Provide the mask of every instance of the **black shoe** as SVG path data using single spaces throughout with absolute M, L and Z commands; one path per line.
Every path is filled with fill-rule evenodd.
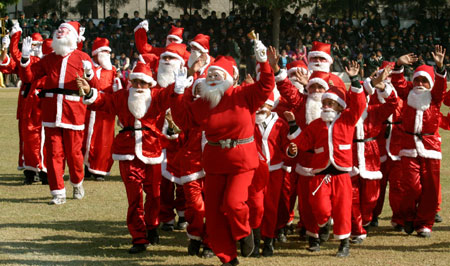
M 286 236 L 289 235 L 294 234 L 295 230 L 295 226 L 292 222 L 290 225 L 286 225 L 284 228 L 284 231 L 286 232 L 284 232 Z M 306 232 L 306 229 L 305 230 Z
M 327 242 L 330 236 L 330 224 L 328 221 L 327 224 L 319 229 L 319 238 L 321 242 Z
M 349 249 L 350 247 L 349 242 L 349 238 L 344 238 L 346 239 L 342 239 L 337 253 L 336 256 L 337 257 L 345 257 L 349 256 Z
M 200 252 L 200 249 L 202 242 L 198 240 L 190 239 L 188 247 L 188 254 L 192 256 L 196 255 L 198 256 Z
M 205 258 L 210 258 L 215 257 L 215 255 L 213 251 L 207 246 L 205 246 L 204 245 L 203 250 L 200 256 L 200 257 Z
M 269 257 L 273 256 L 274 250 L 274 239 L 272 238 L 265 238 L 264 240 L 264 244 L 262 254 L 265 257 Z
M 102 175 L 95 174 L 93 175 L 95 180 L 96 181 L 105 181 L 105 177 Z
M 187 228 L 188 224 L 185 218 L 186 217 L 179 217 L 179 219 L 176 226 L 175 225 L 174 229 L 179 230 L 185 230 Z
M 361 237 L 359 236 L 357 237 L 353 237 L 350 241 L 350 243 L 355 244 L 363 244 L 361 243 L 365 240 Z
M 154 229 L 149 230 L 147 234 L 147 238 L 149 241 L 151 245 L 156 245 L 160 243 L 160 240 L 159 235 L 157 229 L 158 228 L 154 228 Z
M 234 259 L 226 263 L 222 264 L 222 266 L 234 266 L 239 265 L 239 262 L 237 258 L 234 258 Z
M 258 229 L 252 229 L 254 238 L 254 249 L 251 255 L 251 257 L 260 257 L 260 240 L 261 242 L 260 228 L 256 228 Z
M 397 223 L 394 227 L 394 231 L 399 232 L 404 232 L 404 227 L 402 225 L 398 224 Z
M 239 240 L 240 244 L 241 251 L 241 255 L 244 257 L 249 257 L 252 253 L 254 249 L 255 246 L 254 243 L 253 231 L 251 231 L 249 235 Z
M 161 230 L 165 231 L 170 232 L 174 230 L 174 224 L 164 223 L 163 223 L 161 227 Z
M 91 171 L 89 171 L 87 166 L 85 164 L 84 169 L 84 178 L 88 178 L 92 177 L 92 173 L 89 172 Z
M 42 171 L 39 172 L 39 177 L 42 183 L 42 185 L 48 185 L 48 180 L 47 173 Z
M 414 231 L 414 225 L 413 221 L 406 221 L 404 227 L 404 231 L 409 235 L 413 233 Z
M 440 223 L 444 220 L 443 219 L 439 214 L 440 213 L 436 213 L 435 218 L 435 223 Z
M 286 230 L 287 229 L 284 228 L 280 229 L 277 237 L 277 238 L 280 243 L 286 243 L 287 241 Z
M 23 172 L 25 177 L 24 180 L 23 184 L 25 185 L 29 185 L 33 184 L 33 181 L 34 183 L 36 173 L 34 171 L 28 170 L 24 170 L 24 172 Z
M 378 221 L 378 217 L 374 217 L 370 223 L 370 226 L 374 227 L 378 227 L 379 225 Z
M 299 237 L 301 241 L 306 241 L 308 237 L 307 237 L 306 233 L 306 229 L 305 227 L 301 227 L 299 231 Z
M 133 246 L 127 251 L 131 254 L 135 254 L 140 253 L 146 250 L 146 245 L 144 244 L 133 244 Z
M 367 226 L 363 226 L 363 227 L 367 234 L 370 230 L 370 225 L 365 225 Z
M 316 252 L 320 251 L 320 239 L 309 236 L 308 239 L 309 247 L 306 249 L 311 252 Z

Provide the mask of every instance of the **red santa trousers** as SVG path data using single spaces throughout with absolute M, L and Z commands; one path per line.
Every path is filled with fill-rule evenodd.
M 204 184 L 204 178 L 202 178 L 183 184 L 183 189 L 185 197 L 186 208 L 185 213 L 185 218 L 188 223 L 187 230 L 187 234 L 190 239 L 207 242 L 206 239 L 206 229 L 204 221 L 205 215 L 205 206 L 203 194 Z
M 388 177 L 388 171 L 391 169 L 388 169 L 389 167 L 387 160 L 386 161 L 380 164 L 380 170 L 382 174 L 382 178 L 380 181 L 380 190 L 379 195 L 376 206 L 375 207 L 373 211 L 373 218 L 378 217 L 381 215 L 384 206 L 386 187 L 387 189 Z
M 315 195 L 310 194 L 309 200 L 311 205 L 313 208 L 313 213 L 317 222 L 320 227 L 325 226 L 331 217 L 334 219 L 333 231 L 335 239 L 344 239 L 349 237 L 351 232 L 351 221 L 352 199 L 352 188 L 351 179 L 348 173 L 344 173 L 342 174 L 331 176 L 331 180 L 327 183 L 322 181 L 326 175 L 317 175 L 312 178 L 310 184 L 310 191 L 315 191 L 317 191 Z M 321 183 L 323 183 L 318 190 L 317 189 Z
M 44 133 L 42 127 L 42 122 L 39 117 L 33 117 L 31 118 L 26 118 L 20 119 L 23 139 L 23 165 L 26 169 L 38 172 L 45 168 L 43 161 L 43 157 L 44 153 L 41 139 L 45 138 Z
M 222 262 L 226 263 L 237 257 L 236 241 L 249 235 L 251 231 L 249 223 L 249 209 L 246 203 L 248 199 L 248 190 L 254 175 L 254 170 L 232 174 L 210 174 L 206 173 L 205 186 L 205 205 L 207 229 L 211 249 Z
M 186 208 L 185 203 L 185 195 L 183 190 L 183 186 L 175 183 L 165 178 L 162 178 L 161 183 L 161 206 L 160 211 L 159 218 L 162 223 L 167 223 L 174 224 L 174 222 L 176 215 L 174 212 L 174 208 L 180 217 L 184 217 L 185 215 L 184 213 Z
M 261 224 L 265 210 L 264 209 L 265 202 L 264 195 L 264 191 L 269 181 L 270 175 L 267 163 L 264 161 L 260 160 L 259 166 L 256 170 L 250 186 L 249 185 L 249 190 L 247 204 L 249 208 L 249 219 L 250 227 L 253 229 L 260 228 Z
M 403 171 L 402 182 L 405 192 L 401 206 L 405 221 L 414 221 L 414 228 L 418 231 L 431 231 L 434 221 L 436 212 L 438 208 L 440 181 L 440 160 L 424 158 L 419 156 L 415 158 L 409 157 L 402 157 L 401 161 Z
M 360 175 L 356 175 L 351 177 L 352 183 L 353 196 L 352 203 L 352 236 L 356 236 L 365 237 L 367 233 L 363 226 L 367 226 L 371 222 L 374 208 L 375 208 L 380 192 L 380 180 L 373 180 L 361 178 Z
M 24 168 L 23 163 L 24 165 L 24 160 L 23 147 L 24 145 L 23 140 L 23 138 L 24 140 L 22 131 L 23 133 L 22 126 L 23 128 L 23 123 L 22 119 L 18 119 L 18 123 L 19 139 L 19 148 L 18 161 L 18 165 L 17 169 L 19 170 L 23 170 Z
M 148 244 L 147 231 L 158 227 L 159 223 L 158 217 L 160 206 L 160 194 L 161 170 L 160 164 L 151 165 L 144 163 L 135 157 L 132 161 L 120 161 L 119 164 L 120 173 L 126 189 L 128 202 L 127 223 L 128 229 L 132 237 L 132 244 Z M 144 204 L 143 200 L 143 191 L 146 195 Z
M 389 184 L 389 202 L 392 212 L 391 224 L 394 226 L 398 224 L 404 226 L 404 218 L 401 212 L 401 206 L 404 195 L 404 187 L 402 175 L 403 175 L 402 163 L 400 160 L 394 161 L 392 159 L 388 158 L 386 162 L 382 164 L 382 170 L 384 170 L 383 174 L 386 174 Z
M 64 178 L 63 180 L 64 170 L 64 163 L 66 159 L 69 169 L 70 181 L 73 186 L 78 186 L 82 184 L 84 174 L 82 146 L 84 130 L 77 130 L 65 129 L 57 127 L 53 128 L 49 127 L 45 127 L 46 166 L 47 166 L 48 181 L 52 195 L 65 195 Z
M 286 171 L 282 169 L 278 169 L 270 172 L 270 176 L 267 184 L 264 190 L 264 211 L 262 220 L 260 230 L 262 238 L 277 238 L 277 225 L 278 209 L 280 197 L 282 190 L 282 186 L 284 182 L 284 178 Z
M 295 192 L 296 188 L 297 173 L 295 171 L 289 172 L 285 171 L 284 179 L 282 189 L 280 196 L 279 204 L 278 209 L 277 230 L 285 227 L 289 222 L 293 220 L 294 213 L 292 208 L 291 210 L 291 195 L 297 193 Z M 295 201 L 295 196 L 294 199 Z
M 313 192 L 310 189 L 310 182 L 313 176 L 307 176 L 299 175 L 298 182 L 298 187 L 299 202 L 298 207 L 300 215 L 302 226 L 304 226 L 306 230 L 306 234 L 311 237 L 318 238 L 319 228 L 318 224 L 316 220 L 312 211 L 312 207 L 309 201 L 310 194 Z

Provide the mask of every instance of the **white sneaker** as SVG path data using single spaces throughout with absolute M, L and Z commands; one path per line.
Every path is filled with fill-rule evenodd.
M 49 202 L 49 205 L 60 205 L 66 203 L 66 197 L 61 195 L 55 195 L 54 197 L 53 195 L 53 199 Z
M 83 198 L 85 193 L 84 189 L 82 185 L 78 186 L 80 187 L 73 187 L 73 198 L 75 199 L 79 199 L 79 200 Z

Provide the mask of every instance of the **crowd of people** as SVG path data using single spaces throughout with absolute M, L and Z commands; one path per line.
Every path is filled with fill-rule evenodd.
M 278 50 L 271 46 L 267 34 L 269 25 L 260 10 L 255 15 L 263 20 L 256 23 L 234 14 L 215 20 L 213 13 L 205 25 L 218 25 L 219 33 L 213 27 L 202 33 L 195 30 L 204 29 L 202 19 L 182 18 L 173 25 L 166 11 L 159 20 L 141 20 L 137 11 L 126 25 L 114 10 L 103 26 L 116 33 L 125 29 L 135 50 L 135 62 L 122 58 L 131 70 L 125 74 L 114 66 L 114 48 L 120 40 L 96 36 L 90 45 L 84 34 L 91 32 L 76 21 L 61 22 L 49 39 L 37 32 L 25 36 L 20 23 L 12 25 L 10 34 L 2 38 L 0 72 L 7 74 L 16 73 L 22 82 L 18 96 L 19 152 L 18 169 L 24 170 L 24 185 L 40 182 L 49 185 L 52 205 L 66 204 L 67 195 L 63 177 L 66 162 L 74 199 L 81 200 L 85 195 L 83 180 L 92 177 L 101 182 L 107 178 L 114 160 L 118 162 L 128 201 L 127 225 L 133 241 L 129 254 L 144 252 L 148 246 L 160 244 L 158 230 L 186 230 L 189 239 L 187 254 L 205 257 L 217 256 L 224 265 L 239 265 L 237 242 L 242 256 L 273 257 L 275 241 L 287 241 L 286 234 L 294 229 L 308 241 L 308 252 L 319 252 L 322 244 L 329 239 L 331 230 L 340 243 L 336 257 L 348 257 L 351 244 L 361 244 L 368 236 L 370 226 L 376 226 L 384 204 L 386 187 L 389 181 L 389 203 L 393 213 L 391 220 L 393 230 L 430 238 L 434 223 L 442 221 L 439 215 L 441 198 L 440 187 L 441 140 L 438 128 L 450 130 L 450 117 L 440 113 L 441 104 L 450 105 L 450 94 L 447 90 L 446 49 L 437 43 L 430 52 L 432 66 L 421 63 L 420 49 L 430 49 L 424 44 L 413 50 L 409 47 L 392 54 L 391 61 L 384 61 L 367 77 L 361 74 L 362 64 L 353 56 L 337 53 L 335 42 L 345 51 L 345 42 L 361 45 L 365 37 L 335 36 L 328 42 L 312 32 L 318 20 L 303 16 L 298 25 L 312 28 L 306 34 L 304 54 L 286 61 L 286 48 Z M 233 41 L 230 31 L 246 44 L 236 58 L 230 50 L 215 50 L 214 44 L 221 40 Z M 254 76 L 239 71 L 240 59 L 251 56 L 255 65 Z M 341 64 L 351 82 L 348 89 L 340 77 L 331 72 L 334 64 Z M 365 17 L 362 24 L 378 30 L 376 20 Z M 300 221 L 293 227 L 297 197 Z M 406 79 L 406 67 L 413 67 L 411 82 Z M 284 15 L 282 25 L 300 17 Z M 282 36 L 283 47 L 292 41 L 286 34 Z M 115 134 L 116 116 L 121 130 Z

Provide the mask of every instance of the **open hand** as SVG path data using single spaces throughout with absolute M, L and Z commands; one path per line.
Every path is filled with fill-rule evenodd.
M 348 77 L 353 77 L 358 75 L 360 69 L 360 65 L 355 61 L 350 61 L 348 68 L 346 65 L 345 69 L 346 73 L 350 76 Z
M 440 45 L 436 45 L 435 48 L 435 52 L 432 52 L 432 55 L 438 69 L 441 69 L 443 65 L 444 58 L 445 58 L 446 49 L 444 48 Z
M 414 53 L 410 53 L 400 56 L 397 60 L 397 65 L 401 66 L 404 65 L 410 65 L 418 61 L 418 57 Z

